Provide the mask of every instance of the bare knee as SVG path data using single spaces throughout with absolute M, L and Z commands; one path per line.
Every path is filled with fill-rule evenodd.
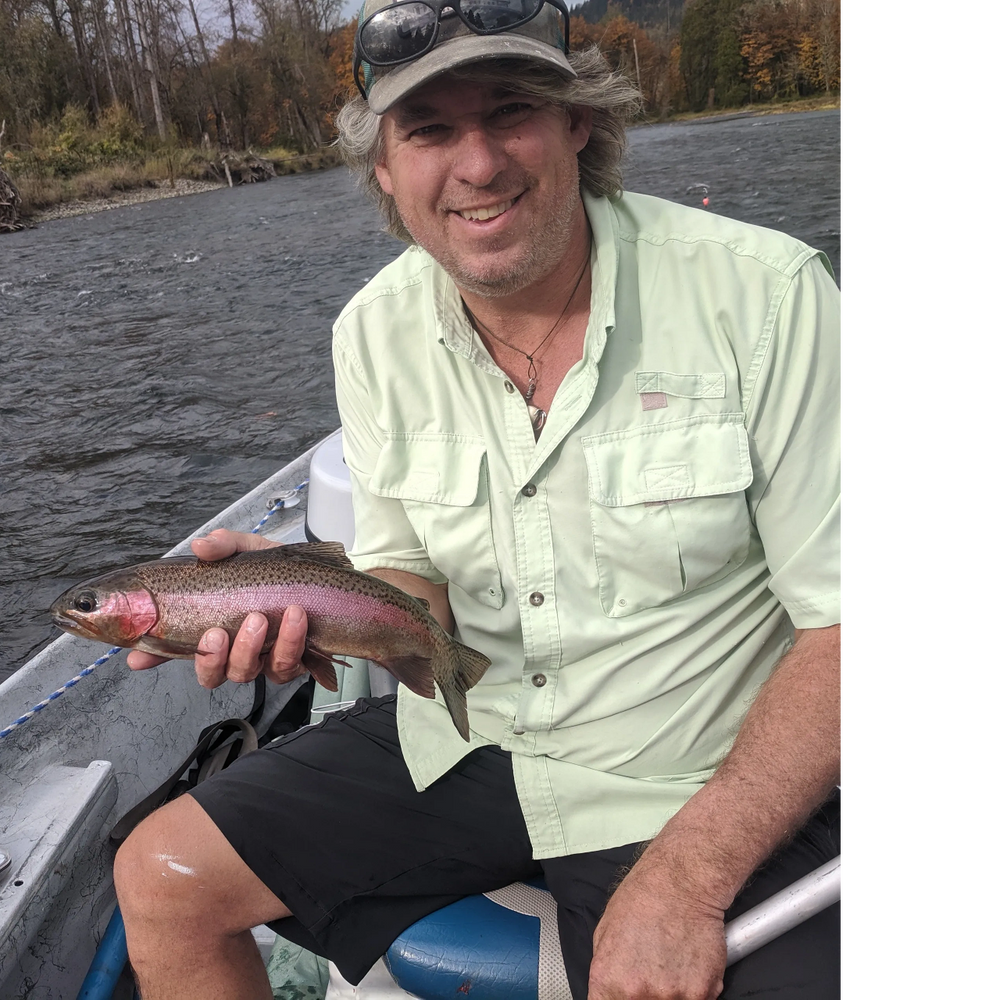
M 206 857 L 206 836 L 201 820 L 210 822 L 202 811 L 200 818 L 192 809 L 193 801 L 181 798 L 154 812 L 137 827 L 120 848 L 116 856 L 114 873 L 116 890 L 126 924 L 178 923 L 178 916 L 190 917 L 211 916 L 215 893 L 208 889 L 215 881 L 215 874 L 211 869 L 210 856 Z M 181 919 L 180 925 L 185 927 L 189 921 Z
M 137 827 L 119 849 L 115 862 L 115 885 L 129 937 L 167 925 L 173 937 L 188 931 L 194 936 L 232 935 L 263 922 L 288 915 L 288 911 L 253 874 L 197 802 L 189 796 L 182 796 L 153 813 Z

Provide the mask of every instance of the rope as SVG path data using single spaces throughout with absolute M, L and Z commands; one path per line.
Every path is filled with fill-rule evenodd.
M 59 688 L 5 728 L 0 731 L 0 739 L 4 738 L 21 726 L 27 723 L 50 704 L 121 651 L 122 647 L 115 646 Z M 278 511 L 286 507 L 286 501 L 303 489 L 310 481 L 307 479 L 282 497 L 275 500 L 271 509 L 252 531 L 252 535 L 258 533 L 267 521 Z
M 257 534 L 268 520 L 278 511 L 284 508 L 287 500 L 300 491 L 308 484 L 309 480 L 307 479 L 287 494 L 275 500 L 270 510 L 251 532 L 253 534 Z
M 121 647 L 112 647 L 108 652 L 63 685 L 7 727 L 0 731 L 0 738 L 4 738 L 20 726 L 27 722 L 68 690 L 73 687 L 97 668 L 105 663 L 114 655 L 121 651 Z

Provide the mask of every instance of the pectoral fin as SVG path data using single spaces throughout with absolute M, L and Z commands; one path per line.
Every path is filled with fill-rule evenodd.
M 193 659 L 196 653 L 203 652 L 195 646 L 178 642 L 174 642 L 147 634 L 137 642 L 133 648 L 157 655 L 175 658 Z
M 338 685 L 337 674 L 333 663 L 340 663 L 345 666 L 350 666 L 344 662 L 323 654 L 311 648 L 307 647 L 302 656 L 302 662 L 316 680 L 319 685 L 332 692 L 338 691 Z

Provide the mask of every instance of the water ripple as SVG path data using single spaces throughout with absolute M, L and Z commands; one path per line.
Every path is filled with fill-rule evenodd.
M 330 353 L 330 325 L 351 295 L 399 252 L 344 170 L 335 170 L 50 222 L 0 239 L 0 328 L 5 346 L 0 396 L 0 494 L 5 519 L 0 530 L 0 680 L 56 634 L 45 609 L 74 579 L 161 554 L 180 538 L 338 425 Z M 826 251 L 839 272 L 839 112 L 634 129 L 626 177 L 628 188 L 701 206 L 691 184 L 708 185 L 712 211 L 764 225 L 778 226 Z

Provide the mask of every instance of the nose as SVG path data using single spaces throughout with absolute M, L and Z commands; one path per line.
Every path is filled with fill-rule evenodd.
M 456 179 L 477 187 L 485 187 L 492 183 L 507 165 L 507 157 L 502 140 L 480 125 L 474 125 L 463 130 L 456 145 L 453 169 Z

